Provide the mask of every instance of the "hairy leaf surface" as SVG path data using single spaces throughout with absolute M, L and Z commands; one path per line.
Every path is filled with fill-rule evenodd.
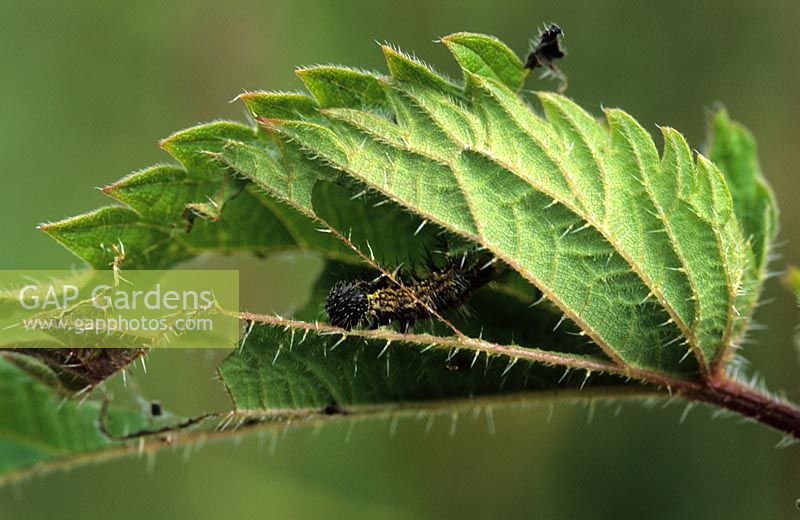
M 694 153 L 678 130 L 662 127 L 658 143 L 629 113 L 607 108 L 599 119 L 565 96 L 541 91 L 530 99 L 519 93 L 528 72 L 519 58 L 497 38 L 461 32 L 441 39 L 462 69 L 462 81 L 453 80 L 391 46 L 383 46 L 389 74 L 331 65 L 302 68 L 296 72 L 310 93 L 248 92 L 239 96 L 258 123 L 256 128 L 221 121 L 177 132 L 161 144 L 181 165 L 159 165 L 133 174 L 102 190 L 121 204 L 41 227 L 94 268 L 166 268 L 205 252 L 249 251 L 262 255 L 293 249 L 316 252 L 327 263 L 308 304 L 291 318 L 240 312 L 246 331 L 241 347 L 223 362 L 218 372 L 233 401 L 229 419 L 242 426 L 314 418 L 343 418 L 452 410 L 461 404 L 502 402 L 558 392 L 603 396 L 639 395 L 678 384 L 696 391 L 724 369 L 757 301 L 777 223 L 774 197 L 758 169 L 753 138 L 721 110 L 714 113 L 708 158 Z M 462 309 L 437 312 L 406 335 L 391 328 L 348 331 L 327 325 L 323 309 L 327 292 L 336 280 L 384 278 L 397 285 L 477 252 L 494 255 L 505 273 L 473 296 Z M 92 430 L 90 446 L 61 446 L 42 431 L 10 431 L 0 450 L 0 472 L 78 451 L 114 447 Z M 3 353 L 0 362 L 7 388 L 0 405 L 12 411 L 8 396 L 26 400 L 46 415 L 59 391 L 40 379 L 46 369 L 22 370 L 17 354 Z M 76 432 L 91 430 L 98 403 L 81 409 L 71 400 L 58 421 L 76 421 Z

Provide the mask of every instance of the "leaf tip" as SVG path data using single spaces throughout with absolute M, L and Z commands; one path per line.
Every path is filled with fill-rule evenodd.
M 709 112 L 712 120 L 718 119 L 726 121 L 730 121 L 730 117 L 728 112 L 725 106 L 721 102 L 717 101 L 712 104 L 709 109 Z
M 312 69 L 309 67 L 299 67 L 295 68 L 294 73 L 297 77 L 303 80 L 312 74 L 309 71 Z
M 445 45 L 450 48 L 453 44 L 457 44 L 459 40 L 463 39 L 469 36 L 474 36 L 474 34 L 472 33 L 462 31 L 460 32 L 452 33 L 448 35 L 439 38 L 437 42 Z
M 540 101 L 542 104 L 546 103 L 557 104 L 558 102 L 562 102 L 569 101 L 567 97 L 552 91 L 537 91 L 533 93 Z
M 160 140 L 159 140 L 158 144 L 159 148 L 169 152 L 171 150 L 176 134 L 173 134 Z
M 401 56 L 400 52 L 395 49 L 391 44 L 378 42 L 378 44 L 385 56 L 388 58 L 392 57 L 392 58 Z
M 666 125 L 667 126 L 657 124 L 656 126 L 661 133 L 663 138 L 666 143 L 674 141 L 681 141 L 685 142 L 683 136 L 678 130 L 673 127 Z
M 230 102 L 232 103 L 238 101 L 242 101 L 246 103 L 254 97 L 263 93 L 258 91 L 248 91 L 246 90 L 234 97 Z

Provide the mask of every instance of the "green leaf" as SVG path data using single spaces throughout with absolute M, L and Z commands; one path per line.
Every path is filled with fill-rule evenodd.
M 294 210 L 240 180 L 213 157 L 232 139 L 254 145 L 260 142 L 253 129 L 228 123 L 211 123 L 179 132 L 162 142 L 163 146 L 184 163 L 184 168 L 169 166 L 156 166 L 133 174 L 103 189 L 104 193 L 124 203 L 127 207 L 116 206 L 46 225 L 40 227 L 95 268 L 106 269 L 116 262 L 121 267 L 132 269 L 143 268 L 155 269 L 168 267 L 204 252 L 221 252 L 250 251 L 261 254 L 290 249 L 308 249 L 314 241 L 314 249 L 324 249 L 333 255 L 342 250 L 341 245 L 328 238 L 319 237 L 307 219 L 299 218 Z
M 737 312 L 745 317 L 734 330 L 737 339 L 746 333 L 746 326 L 757 305 L 759 296 L 766 276 L 769 252 L 778 230 L 778 211 L 773 192 L 761 174 L 756 153 L 755 140 L 748 130 L 730 119 L 725 109 L 720 107 L 711 115 L 710 130 L 711 142 L 709 148 L 710 157 L 719 167 L 730 190 L 734 211 L 740 224 L 740 233 L 748 243 L 741 248 L 746 262 L 736 303 Z M 724 351 L 719 360 L 721 365 L 731 357 L 730 351 Z
M 320 225 L 338 239 L 351 236 L 359 218 L 335 218 L 347 194 L 323 195 L 320 182 L 342 182 L 346 190 L 372 192 L 410 210 L 425 222 L 494 253 L 539 292 L 614 362 L 631 370 L 702 377 L 722 362 L 744 326 L 739 310 L 754 301 L 745 276 L 751 276 L 755 244 L 745 241 L 737 217 L 741 194 L 713 163 L 699 155 L 696 160 L 682 136 L 675 129 L 663 128 L 664 150 L 660 154 L 651 136 L 629 115 L 619 110 L 606 110 L 607 127 L 564 96 L 541 92 L 544 118 L 513 93 L 524 75 L 521 62 L 504 44 L 488 36 L 460 33 L 443 38 L 461 66 L 466 81 L 463 89 L 419 61 L 391 47 L 383 46 L 391 77 L 332 66 L 297 71 L 317 101 L 295 93 L 246 93 L 241 97 L 266 130 L 266 142 L 235 126 L 213 131 L 200 127 L 169 139 L 164 143 L 195 178 L 233 171 L 254 184 L 266 199 L 286 204 L 293 216 Z M 385 241 L 379 234 L 354 238 L 338 259 L 374 256 L 373 242 L 380 251 L 413 251 L 409 242 Z M 383 253 L 373 268 L 390 262 Z
M 121 445 L 102 434 L 98 427 L 100 404 L 94 401 L 82 403 L 65 399 L 65 393 L 59 386 L 57 378 L 47 366 L 26 356 L 0 351 L 0 450 L 0 484 L 12 477 L 15 470 L 38 468 L 40 472 L 48 470 L 52 464 L 80 463 L 83 455 L 112 449 Z M 108 423 L 113 426 L 114 431 L 134 431 L 146 426 L 146 419 L 141 413 L 121 408 L 111 408 L 108 413 Z
M 770 190 L 758 171 L 752 137 L 720 111 L 715 115 L 710 159 L 694 153 L 678 130 L 661 128 L 662 148 L 630 114 L 618 109 L 606 109 L 602 122 L 565 96 L 538 92 L 541 113 L 519 94 L 525 75 L 523 64 L 504 44 L 489 36 L 461 32 L 442 39 L 459 63 L 464 79 L 462 86 L 394 47 L 382 46 L 390 75 L 332 66 L 299 69 L 297 73 L 310 93 L 248 92 L 239 96 L 259 124 L 258 129 L 222 122 L 186 129 L 161 142 L 182 166 L 158 166 L 135 174 L 103 190 L 126 206 L 109 208 L 43 227 L 54 237 L 96 266 L 163 267 L 205 251 L 246 250 L 263 253 L 291 248 L 314 251 L 327 261 L 307 306 L 291 318 L 238 312 L 246 327 L 241 346 L 218 369 L 233 402 L 229 420 L 255 425 L 451 410 L 459 406 L 532 398 L 553 391 L 603 397 L 668 391 L 723 406 L 800 436 L 785 417 L 799 412 L 729 378 L 725 370 L 759 295 L 768 250 L 776 230 L 776 209 Z M 321 322 L 327 292 L 336 281 L 383 277 L 395 285 L 477 251 L 498 263 L 498 279 L 476 292 L 463 308 L 439 313 L 414 293 L 406 295 L 428 309 L 431 319 L 405 334 L 387 326 L 374 330 L 344 330 Z
M 453 34 L 443 38 L 442 41 L 453 54 L 463 69 L 474 74 L 494 79 L 504 84 L 510 89 L 515 91 L 521 88 L 526 76 L 523 63 L 516 54 L 503 43 L 494 37 L 480 34 L 462 32 Z
M 40 225 L 40 228 L 93 267 L 101 269 L 109 269 L 117 259 L 125 259 L 132 265 L 153 265 L 159 267 L 173 263 L 186 257 L 179 244 L 170 239 L 170 230 L 151 226 L 141 222 L 139 215 L 135 211 L 122 207 L 106 207 L 89 213 L 54 223 Z M 135 252 L 134 260 L 125 252 L 126 244 L 132 244 Z
M 750 279 L 752 292 L 756 292 L 764 276 L 770 245 L 777 235 L 777 207 L 773 192 L 762 175 L 758 163 L 755 140 L 749 131 L 739 124 L 732 121 L 724 108 L 719 108 L 711 115 L 711 143 L 709 147 L 709 156 L 723 173 L 730 189 L 735 213 L 741 225 L 743 235 L 749 241 L 752 257 Z
M 465 399 L 479 399 L 491 396 L 505 396 L 549 390 L 560 380 L 563 388 L 579 389 L 585 382 L 583 374 L 576 373 L 564 379 L 562 370 L 526 361 L 518 362 L 501 357 L 494 357 L 423 343 L 437 338 L 408 336 L 393 342 L 333 335 L 324 330 L 287 328 L 278 322 L 254 327 L 241 351 L 227 358 L 218 369 L 238 412 L 269 410 L 273 413 L 289 415 L 310 411 L 349 414 L 377 406 L 384 410 L 419 407 L 421 403 Z M 593 384 L 600 388 L 626 384 L 617 377 L 597 377 Z M 434 348 L 421 356 L 420 345 Z M 629 391 L 644 390 L 631 383 Z M 441 408 L 447 409 L 446 403 L 440 403 Z
M 470 106 L 456 101 L 426 80 L 413 83 L 413 76 L 392 85 L 388 92 L 397 117 L 401 140 L 376 125 L 364 126 L 331 113 L 340 141 L 333 145 L 331 130 L 304 122 L 279 123 L 281 133 L 422 216 L 486 247 L 533 282 L 613 358 L 631 366 L 662 371 L 681 372 L 682 342 L 690 344 L 703 370 L 726 344 L 734 319 L 733 306 L 744 260 L 733 252 L 737 229 L 725 184 L 710 162 L 683 157 L 683 165 L 705 188 L 695 200 L 664 200 L 661 177 L 676 175 L 674 170 L 664 174 L 653 141 L 633 119 L 622 111 L 608 111 L 610 131 L 603 128 L 581 109 L 561 96 L 543 94 L 543 102 L 554 115 L 550 122 L 541 119 L 504 86 L 489 78 L 475 76 L 464 70 L 474 88 Z M 696 231 L 715 238 L 717 253 L 695 257 L 691 242 L 694 235 L 681 228 L 688 212 L 700 214 L 692 223 Z M 604 191 L 596 190 L 596 178 L 603 179 Z M 613 318 L 604 310 L 610 307 L 617 309 Z

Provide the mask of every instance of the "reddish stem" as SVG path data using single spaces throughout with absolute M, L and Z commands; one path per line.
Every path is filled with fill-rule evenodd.
M 684 388 L 684 394 L 689 398 L 715 405 L 732 411 L 766 425 L 800 440 L 800 408 L 792 404 L 784 402 L 757 389 L 723 376 L 708 380 L 706 384 Z

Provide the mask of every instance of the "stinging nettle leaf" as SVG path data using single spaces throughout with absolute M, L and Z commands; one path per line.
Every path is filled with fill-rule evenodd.
M 319 219 L 311 202 L 313 187 L 321 179 L 334 178 L 337 170 L 441 227 L 492 251 L 538 288 L 614 360 L 632 368 L 673 372 L 706 371 L 732 343 L 743 293 L 749 293 L 744 278 L 749 259 L 725 179 L 712 163 L 701 157 L 695 160 L 682 136 L 672 129 L 663 129 L 664 151 L 660 155 L 650 135 L 632 118 L 621 110 L 606 110 L 607 127 L 565 97 L 548 93 L 539 94 L 545 117 L 540 116 L 510 90 L 518 88 L 524 75 L 522 62 L 500 41 L 483 35 L 460 33 L 442 38 L 461 65 L 466 83 L 463 90 L 416 59 L 383 45 L 391 77 L 333 66 L 297 70 L 317 102 L 301 94 L 258 92 L 240 96 L 273 136 L 266 145 L 253 140 L 247 129 L 230 128 L 220 152 L 220 140 L 206 139 L 202 130 L 187 131 L 165 141 L 165 148 L 201 175 L 211 171 L 210 156 L 229 169 L 242 174 L 265 191 L 312 220 Z M 693 352 L 694 362 L 684 362 L 687 349 Z
M 467 84 L 473 86 L 471 104 L 453 93 L 448 81 L 430 79 L 436 74 L 391 48 L 384 48 L 394 79 L 386 81 L 387 96 L 395 113 L 397 127 L 374 115 L 357 111 L 325 111 L 339 136 L 340 146 L 334 144 L 329 128 L 302 122 L 276 122 L 272 128 L 402 204 L 428 218 L 487 247 L 510 263 L 520 261 L 521 251 L 541 251 L 555 263 L 557 245 L 576 229 L 597 237 L 596 260 L 606 255 L 608 265 L 627 265 L 626 273 L 610 273 L 630 279 L 616 283 L 616 295 L 636 293 L 640 300 L 629 299 L 623 321 L 642 325 L 636 334 L 619 334 L 625 329 L 603 317 L 607 302 L 599 290 L 579 313 L 573 282 L 558 287 L 559 279 L 545 277 L 545 268 L 534 264 L 520 272 L 556 301 L 562 299 L 560 307 L 613 356 L 627 364 L 660 370 L 681 370 L 676 361 L 684 357 L 677 347 L 691 346 L 701 370 L 706 371 L 731 341 L 738 313 L 737 299 L 743 290 L 743 275 L 748 259 L 738 224 L 731 210 L 731 196 L 719 171 L 702 157 L 695 162 L 683 138 L 674 130 L 664 129 L 665 150 L 661 158 L 651 137 L 629 116 L 620 110 L 607 111 L 609 131 L 571 101 L 554 94 L 541 94 L 547 121 L 536 115 L 487 70 L 482 78 L 462 63 Z M 507 243 L 509 228 L 526 227 L 507 219 L 508 214 L 526 215 L 527 230 L 533 231 L 531 221 L 548 220 L 527 207 L 504 208 L 504 216 L 486 209 L 500 207 L 504 200 L 541 196 L 543 209 L 561 205 L 563 228 L 546 248 L 537 242 L 541 235 L 514 237 L 514 249 Z M 599 261 L 594 261 L 587 279 L 609 285 Z M 489 171 L 504 169 L 487 183 Z M 493 199 L 489 185 L 499 192 Z M 349 146 L 346 160 L 341 150 Z
M 289 249 L 313 251 L 327 262 L 307 305 L 290 318 L 239 312 L 246 328 L 240 349 L 224 361 L 218 371 L 234 403 L 229 418 L 249 425 L 314 418 L 347 417 L 454 409 L 458 404 L 532 398 L 550 390 L 582 391 L 584 396 L 644 395 L 667 388 L 689 398 L 717 404 L 800 436 L 800 428 L 789 420 L 795 409 L 730 379 L 725 370 L 752 314 L 764 278 L 767 254 L 777 228 L 775 199 L 759 171 L 752 136 L 720 110 L 713 115 L 709 157 L 694 153 L 678 130 L 661 128 L 661 148 L 633 117 L 620 109 L 606 109 L 602 121 L 563 95 L 539 91 L 531 101 L 518 95 L 527 74 L 523 63 L 504 43 L 488 35 L 458 33 L 442 38 L 463 71 L 461 85 L 394 47 L 382 45 L 389 75 L 333 65 L 297 69 L 308 92 L 245 92 L 239 96 L 258 124 L 257 128 L 220 121 L 179 132 L 161 142 L 181 166 L 158 166 L 135 173 L 103 190 L 122 204 L 42 227 L 55 238 L 96 267 L 151 268 L 167 266 L 207 251 L 251 251 L 263 254 Z M 325 297 L 336 280 L 384 278 L 402 286 L 398 268 L 421 278 L 437 264 L 477 250 L 493 254 L 509 273 L 477 292 L 461 309 L 441 314 L 430 308 L 430 320 L 406 335 L 389 328 L 348 331 L 324 324 Z
M 755 257 L 742 235 L 726 180 L 714 164 L 702 157 L 694 158 L 681 134 L 664 128 L 664 152 L 659 153 L 650 135 L 623 110 L 606 110 L 607 127 L 565 97 L 541 92 L 542 118 L 511 90 L 519 88 L 525 73 L 521 61 L 499 40 L 478 34 L 459 33 L 443 38 L 461 66 L 465 83 L 463 89 L 417 60 L 389 46 L 383 46 L 391 77 L 333 66 L 297 70 L 317 102 L 301 94 L 257 92 L 240 96 L 271 136 L 262 142 L 249 129 L 221 122 L 223 136 L 199 127 L 165 140 L 164 145 L 198 178 L 231 170 L 255 183 L 267 196 L 289 206 L 311 221 L 324 223 L 341 236 L 353 232 L 324 221 L 311 199 L 315 184 L 339 173 L 448 231 L 493 252 L 535 286 L 613 360 L 629 368 L 677 373 L 708 372 L 743 326 L 736 321 L 744 294 L 754 299 L 744 277 Z M 151 211 L 160 206 L 148 200 Z M 687 362 L 687 349 L 695 355 Z
M 6 352 L 0 352 L 0 448 L 0 483 L 5 482 L 10 472 L 39 467 L 45 472 L 52 463 L 64 463 L 68 458 L 78 463 L 84 455 L 110 450 L 120 445 L 103 435 L 97 427 L 100 406 L 95 402 L 82 403 L 66 399 L 67 393 L 59 385 L 58 379 L 46 365 L 27 356 Z M 108 422 L 114 425 L 114 431 L 135 431 L 146 426 L 146 419 L 143 414 L 130 409 L 113 407 L 108 411 Z

